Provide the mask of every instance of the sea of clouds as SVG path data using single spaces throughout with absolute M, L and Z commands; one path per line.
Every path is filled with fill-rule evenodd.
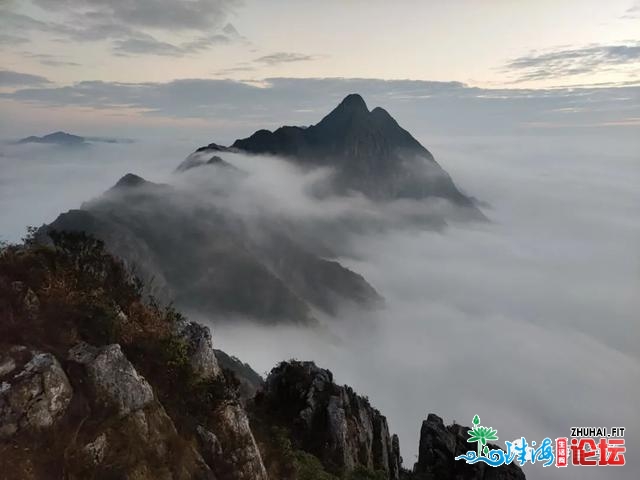
M 571 426 L 623 426 L 627 428 L 628 467 L 607 470 L 606 479 L 638 478 L 632 453 L 640 441 L 640 418 L 636 412 L 640 394 L 639 312 L 640 308 L 640 173 L 638 141 L 632 137 L 577 135 L 435 138 L 424 141 L 463 191 L 480 199 L 490 223 L 453 223 L 443 230 L 427 230 L 411 224 L 351 234 L 341 262 L 364 276 L 386 299 L 386 308 L 369 313 L 345 309 L 338 319 L 324 319 L 331 335 L 305 329 L 262 327 L 247 323 L 224 323 L 192 313 L 194 317 L 213 326 L 215 346 L 241 358 L 263 374 L 279 361 L 291 358 L 311 360 L 333 371 L 337 382 L 352 385 L 388 417 L 391 429 L 399 434 L 406 467 L 415 462 L 420 424 L 430 411 L 468 426 L 476 413 L 484 424 L 498 429 L 501 442 L 522 436 L 534 441 L 568 435 Z M 142 141 L 131 144 L 99 144 L 72 149 L 44 145 L 0 146 L 0 241 L 19 241 L 26 225 L 40 225 L 102 193 L 128 171 L 152 180 L 197 189 L 214 180 L 214 170 L 177 177 L 172 171 L 196 145 L 188 142 Z M 300 221 L 329 221 L 359 212 L 369 215 L 395 215 L 395 208 L 373 206 L 362 198 L 316 200 L 303 188 L 324 172 L 302 172 L 278 159 L 222 154 L 223 158 L 249 174 L 238 193 L 218 200 L 243 215 L 280 215 Z M 524 468 L 528 478 L 603 479 L 602 469 L 572 467 L 562 470 L 535 465 Z

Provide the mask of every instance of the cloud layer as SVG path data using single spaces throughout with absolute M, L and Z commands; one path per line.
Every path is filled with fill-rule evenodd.
M 640 124 L 640 86 L 567 88 L 548 90 L 510 89 L 482 89 L 467 86 L 458 82 L 430 82 L 426 81 L 329 78 L 270 78 L 256 84 L 222 79 L 185 79 L 162 83 L 120 83 L 96 81 L 86 81 L 66 86 L 48 86 L 24 88 L 0 94 L 0 98 L 32 106 L 67 108 L 78 107 L 109 111 L 117 110 L 126 115 L 135 110 L 144 116 L 178 119 L 199 119 L 213 124 L 209 127 L 210 137 L 203 140 L 223 143 L 247 136 L 260 128 L 276 128 L 282 125 L 309 125 L 318 121 L 350 93 L 361 93 L 371 107 L 380 106 L 386 109 L 406 128 L 420 136 L 492 134 L 496 135 L 557 130 L 600 128 L 632 128 Z M 99 118 L 99 111 L 92 118 Z
M 514 72 L 518 75 L 518 82 L 547 79 L 558 79 L 585 74 L 592 74 L 612 70 L 619 67 L 634 67 L 637 75 L 640 71 L 640 41 L 626 44 L 608 45 L 594 45 L 581 48 L 560 49 L 543 53 L 534 53 L 514 59 L 506 64 L 506 70 Z
M 37 33 L 49 35 L 58 40 L 88 42 L 109 41 L 116 55 L 133 55 L 146 54 L 168 56 L 181 56 L 198 53 L 218 44 L 224 44 L 240 40 L 240 34 L 225 20 L 241 4 L 236 0 L 154 0 L 141 2 L 118 0 L 34 0 L 31 2 L 48 13 L 55 12 L 57 20 L 43 20 L 24 13 L 14 4 L 9 3 L 3 9 L 0 23 L 5 33 L 0 38 L 0 42 L 10 44 L 21 43 L 28 35 Z M 177 32 L 190 39 L 179 42 L 170 39 Z
M 640 261 L 638 212 L 640 172 L 637 163 L 637 139 L 624 136 L 561 135 L 550 131 L 548 135 L 510 137 L 453 137 L 425 144 L 463 189 L 493 205 L 485 211 L 493 222 L 486 225 L 456 225 L 437 233 L 416 228 L 389 230 L 352 237 L 356 255 L 341 260 L 366 277 L 386 299 L 387 309 L 375 314 L 347 310 L 328 326 L 331 335 L 292 329 L 281 330 L 214 325 L 214 342 L 265 373 L 280 359 L 312 359 L 334 371 L 337 381 L 350 384 L 389 417 L 391 430 L 400 433 L 405 465 L 413 464 L 421 420 L 431 411 L 467 424 L 476 413 L 499 431 L 501 440 L 525 435 L 528 440 L 567 435 L 571 426 L 627 426 L 629 449 L 640 441 L 637 408 L 640 361 L 637 348 L 640 333 L 637 322 Z M 40 224 L 102 192 L 129 170 L 157 182 L 173 181 L 171 171 L 195 145 L 164 140 L 155 144 L 96 145 L 84 150 L 67 151 L 48 146 L 4 146 L 0 160 L 0 211 L 11 214 L 0 218 L 0 231 L 17 239 L 24 224 Z M 245 189 L 226 203 L 247 218 L 251 211 L 323 222 L 356 210 L 366 211 L 370 205 L 348 198 L 319 204 L 304 192 L 310 177 L 281 162 L 265 158 L 222 155 L 251 175 Z M 524 469 L 529 478 L 600 479 L 600 469 L 554 469 L 533 465 Z M 181 177 L 180 188 L 197 188 L 201 199 L 215 184 L 215 170 L 193 171 L 191 176 Z M 631 466 L 606 472 L 611 480 L 636 479 Z M 193 318 L 211 323 L 212 319 L 191 312 Z
M 30 85 L 41 85 L 50 83 L 50 81 L 44 77 L 36 75 L 6 70 L 0 70 L 0 87 L 22 87 Z

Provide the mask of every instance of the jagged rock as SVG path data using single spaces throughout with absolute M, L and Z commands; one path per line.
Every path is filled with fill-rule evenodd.
M 317 456 L 328 470 L 338 474 L 361 467 L 371 470 L 384 471 L 388 479 L 398 479 L 400 466 L 399 449 L 396 436 L 395 447 L 389 432 L 386 418 L 370 405 L 368 400 L 358 395 L 349 387 L 335 385 L 330 371 L 318 367 L 312 362 L 291 361 L 282 363 L 272 370 L 266 381 L 263 394 L 257 401 L 273 412 L 291 431 L 294 441 L 298 447 Z
M 75 478 L 95 478 L 95 472 L 118 472 L 122 478 L 152 480 L 162 479 L 171 480 L 204 479 L 215 480 L 213 473 L 197 450 L 190 444 L 183 443 L 179 454 L 174 451 L 177 445 L 182 444 L 174 424 L 162 406 L 156 399 L 143 408 L 135 411 L 125 417 L 103 423 L 101 433 L 82 448 L 74 469 Z
M 240 404 L 232 401 L 227 401 L 217 408 L 213 415 L 216 427 L 214 435 L 219 440 L 222 447 L 222 455 L 213 456 L 220 461 L 210 465 L 215 472 L 222 467 L 233 480 L 267 480 L 268 478 L 262 459 L 261 454 L 251 430 L 246 412 Z M 214 441 L 211 446 L 213 451 L 208 452 L 214 454 L 217 447 Z M 212 437 L 204 436 L 213 441 Z
M 9 437 L 21 430 L 34 431 L 52 426 L 65 412 L 73 396 L 73 391 L 67 376 L 54 356 L 48 353 L 28 350 L 24 347 L 19 346 L 11 348 L 5 353 L 0 356 L 0 438 Z
M 195 322 L 188 322 L 179 331 L 179 335 L 186 341 L 187 345 L 189 358 L 192 370 L 196 377 L 201 378 L 213 378 L 218 376 L 221 372 L 213 347 L 211 332 L 209 328 Z
M 446 426 L 441 418 L 434 414 L 429 414 L 427 419 L 423 422 L 420 434 L 419 453 L 418 460 L 414 466 L 414 472 L 419 480 L 524 480 L 525 476 L 520 467 L 514 464 L 498 467 L 489 467 L 482 463 L 469 465 L 461 461 L 456 461 L 455 457 L 473 449 L 467 441 L 469 437 L 468 432 L 470 428 L 455 424 Z M 489 443 L 489 447 L 494 449 L 499 447 Z
M 85 368 L 89 384 L 95 395 L 95 403 L 100 406 L 115 409 L 119 417 L 124 417 L 148 404 L 154 399 L 153 390 L 149 384 L 135 369 L 123 353 L 119 345 L 115 344 L 102 347 L 94 347 L 83 342 L 73 347 L 69 352 L 69 360 L 82 364 Z

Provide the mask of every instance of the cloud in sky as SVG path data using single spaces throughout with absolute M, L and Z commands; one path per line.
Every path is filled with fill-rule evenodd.
M 595 45 L 579 48 L 560 49 L 543 53 L 534 52 L 528 55 L 516 58 L 507 63 L 506 70 L 511 71 L 518 75 L 517 82 L 547 79 L 557 79 L 565 77 L 603 71 L 624 66 L 630 66 L 637 67 L 640 72 L 640 42 L 632 42 L 627 44 L 605 45 Z
M 0 86 L 5 87 L 17 87 L 41 85 L 51 83 L 47 78 L 41 76 L 7 70 L 0 70 Z
M 17 45 L 27 43 L 30 41 L 23 36 L 4 33 L 0 33 L 0 45 Z
M 177 44 L 161 41 L 150 35 L 139 33 L 114 41 L 114 52 L 119 55 L 128 55 L 145 54 L 169 56 L 182 56 L 197 53 L 206 50 L 215 45 L 228 44 L 233 40 L 229 36 L 222 34 L 216 34 L 207 36 L 199 37 L 187 42 Z
M 297 53 L 285 52 L 278 52 L 273 54 L 265 55 L 254 60 L 258 63 L 263 63 L 269 65 L 276 65 L 284 63 L 287 63 L 316 60 L 319 57 L 315 55 L 309 55 Z
M 194 119 L 223 123 L 210 128 L 210 141 L 227 142 L 250 134 L 259 128 L 276 128 L 284 124 L 305 125 L 316 123 L 350 93 L 361 93 L 371 108 L 379 105 L 391 112 L 401 124 L 419 136 L 490 133 L 499 134 L 558 128 L 580 128 L 640 123 L 640 86 L 609 88 L 575 88 L 544 90 L 512 89 L 482 89 L 467 86 L 458 82 L 390 81 L 373 79 L 271 78 L 257 84 L 218 79 L 184 79 L 163 83 L 125 83 L 86 81 L 66 86 L 34 86 L 0 94 L 0 100 L 11 100 L 21 105 L 66 108 L 82 107 L 105 111 L 119 110 L 125 116 L 134 110 L 146 117 L 169 118 L 179 121 Z M 93 119 L 99 118 L 100 112 L 94 112 Z M 131 119 L 130 128 L 135 128 L 135 120 Z
M 3 10 L 0 24 L 5 32 L 0 42 L 10 44 L 26 41 L 25 35 L 32 33 L 45 33 L 59 40 L 91 42 L 110 41 L 114 51 L 117 55 L 143 55 L 182 56 L 201 52 L 213 46 L 242 40 L 236 29 L 226 21 L 229 16 L 240 3 L 235 0 L 196 0 L 190 1 L 156 0 L 141 2 L 133 2 L 121 0 L 33 0 L 32 3 L 49 12 L 56 12 L 58 20 L 41 19 L 22 13 L 15 4 L 0 5 Z M 176 32 L 184 32 L 188 40 L 179 43 L 166 39 Z
M 117 0 L 33 0 L 33 3 L 45 9 L 56 11 L 80 17 L 93 23 L 102 24 L 112 24 L 119 23 L 136 27 L 147 27 L 164 30 L 174 30 L 178 29 L 208 31 L 213 27 L 221 27 L 227 17 L 241 3 L 236 0 L 147 0 L 143 1 Z
M 640 2 L 636 2 L 635 4 L 628 8 L 622 18 L 625 19 L 635 19 L 640 18 Z
M 49 54 L 35 53 L 27 51 L 20 52 L 20 54 L 26 57 L 31 58 L 37 60 L 40 64 L 48 66 L 57 67 L 76 67 L 81 65 L 79 63 L 67 60 L 65 58 Z

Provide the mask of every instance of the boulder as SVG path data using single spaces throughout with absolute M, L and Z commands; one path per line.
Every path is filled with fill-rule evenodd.
M 213 347 L 212 340 L 212 336 L 209 328 L 193 321 L 185 324 L 183 328 L 180 329 L 179 334 L 187 343 L 188 354 L 192 370 L 196 377 L 204 379 L 217 377 L 221 372 Z
M 29 350 L 20 346 L 15 346 L 8 349 L 5 353 L 0 355 L 0 438 L 7 438 L 20 431 L 35 431 L 51 427 L 58 420 L 63 416 L 73 396 L 73 390 L 69 381 L 59 362 L 52 354 Z
M 114 344 L 102 347 L 94 347 L 86 343 L 82 342 L 72 348 L 69 352 L 69 360 L 84 366 L 89 386 L 94 395 L 93 401 L 99 407 L 103 407 L 115 410 L 119 417 L 125 417 L 131 413 L 141 409 L 153 401 L 154 397 L 152 388 L 146 380 L 139 374 L 122 352 L 120 345 Z

